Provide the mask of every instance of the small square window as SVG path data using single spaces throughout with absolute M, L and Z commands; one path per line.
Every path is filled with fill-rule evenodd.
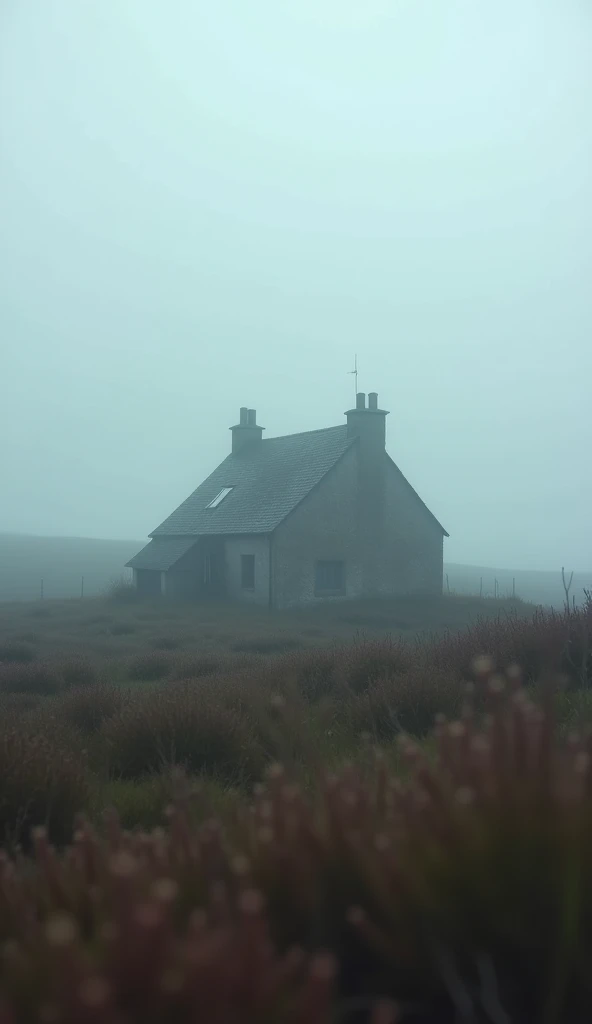
M 207 504 L 206 508 L 214 508 L 218 506 L 232 490 L 233 488 L 232 486 L 228 486 L 221 489 L 214 499 L 208 504 Z
M 255 588 L 255 558 L 253 554 L 241 555 L 241 585 L 243 589 L 254 590 Z
M 345 594 L 345 566 L 343 561 L 318 561 L 316 564 L 315 581 L 315 593 L 319 595 L 340 594 Z

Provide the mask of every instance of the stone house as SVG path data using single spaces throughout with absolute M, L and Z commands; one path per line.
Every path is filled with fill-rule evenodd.
M 263 428 L 257 424 L 255 410 L 240 409 L 240 422 L 232 428 L 232 452 L 196 490 L 152 533 L 150 542 L 127 565 L 133 569 L 134 583 L 141 593 L 193 599 L 215 598 L 244 601 L 280 608 L 330 599 L 415 594 L 441 594 L 443 579 L 443 539 L 448 535 L 385 451 L 386 411 L 379 408 L 377 393 L 359 394 L 343 425 L 263 440 Z

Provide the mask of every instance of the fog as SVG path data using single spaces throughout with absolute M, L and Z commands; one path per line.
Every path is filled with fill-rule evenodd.
M 590 567 L 591 451 L 592 13 L 586 0 L 162 0 L 42 1 L 3 0 L 0 10 L 0 426 L 0 530 L 141 540 L 226 456 L 240 405 L 255 407 L 268 436 L 338 424 L 353 398 L 352 360 L 358 354 L 360 390 L 376 390 L 388 410 L 387 449 L 448 532 L 446 560 L 518 568 Z

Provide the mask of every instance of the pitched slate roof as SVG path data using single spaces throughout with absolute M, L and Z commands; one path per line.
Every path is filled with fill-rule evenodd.
M 228 456 L 214 471 L 150 536 L 154 538 L 165 537 L 269 533 L 299 504 L 356 441 L 347 435 L 346 424 L 335 427 L 262 440 Z M 215 509 L 206 507 L 225 486 L 233 488 Z
M 153 540 L 126 564 L 133 569 L 168 570 L 195 544 L 199 536 L 270 533 L 285 519 L 355 443 L 356 439 L 348 438 L 346 424 L 340 426 L 263 440 L 248 446 L 238 453 L 229 455 L 199 487 L 150 535 Z M 388 460 L 417 500 L 422 505 L 446 537 L 447 532 L 433 515 L 390 457 L 384 453 Z M 233 488 L 216 508 L 207 508 L 208 504 L 226 487 Z
M 196 536 L 164 537 L 154 539 L 128 562 L 126 566 L 135 569 L 144 569 L 165 571 L 172 567 L 197 541 Z

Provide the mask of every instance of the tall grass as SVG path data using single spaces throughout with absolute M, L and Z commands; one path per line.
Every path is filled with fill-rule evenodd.
M 35 831 L 33 858 L 0 859 L 0 987 L 5 1021 L 113 1022 L 218 1021 L 222 1024 L 360 1024 L 488 1022 L 580 1024 L 592 1014 L 589 956 L 592 941 L 592 741 L 584 736 L 561 737 L 550 690 L 540 706 L 528 700 L 516 670 L 503 677 L 483 658 L 475 666 L 475 691 L 455 720 L 436 724 L 429 756 L 407 737 L 399 743 L 407 774 L 393 774 L 381 753 L 366 767 L 351 765 L 336 773 L 318 772 L 314 788 L 306 795 L 279 766 L 272 767 L 250 801 L 224 807 L 222 820 L 200 812 L 201 794 L 179 775 L 166 829 L 129 833 L 111 813 L 97 829 L 80 820 L 71 848 L 56 854 L 43 831 Z
M 130 658 L 99 660 L 71 654 L 0 665 L 0 717 L 4 726 L 45 735 L 58 758 L 58 737 L 83 760 L 93 808 L 108 781 L 126 780 L 144 786 L 146 777 L 176 764 L 223 784 L 242 787 L 245 792 L 261 779 L 265 766 L 280 759 L 305 786 L 313 786 L 319 770 L 359 757 L 370 740 L 390 750 L 401 733 L 428 741 L 439 715 L 455 717 L 462 709 L 475 655 L 486 651 L 499 671 L 520 663 L 525 683 L 536 697 L 538 681 L 548 674 L 561 674 L 564 693 L 556 702 L 558 718 L 566 730 L 592 720 L 586 695 L 592 679 L 591 646 L 592 612 L 590 603 L 576 612 L 478 620 L 462 632 L 414 640 L 359 638 L 353 644 L 264 655 L 249 654 L 217 656 L 192 651 L 150 650 Z M 26 775 L 13 775 L 23 780 L 19 796 L 14 781 L 6 807 L 13 826 L 29 803 Z M 40 811 L 26 817 L 37 824 Z

